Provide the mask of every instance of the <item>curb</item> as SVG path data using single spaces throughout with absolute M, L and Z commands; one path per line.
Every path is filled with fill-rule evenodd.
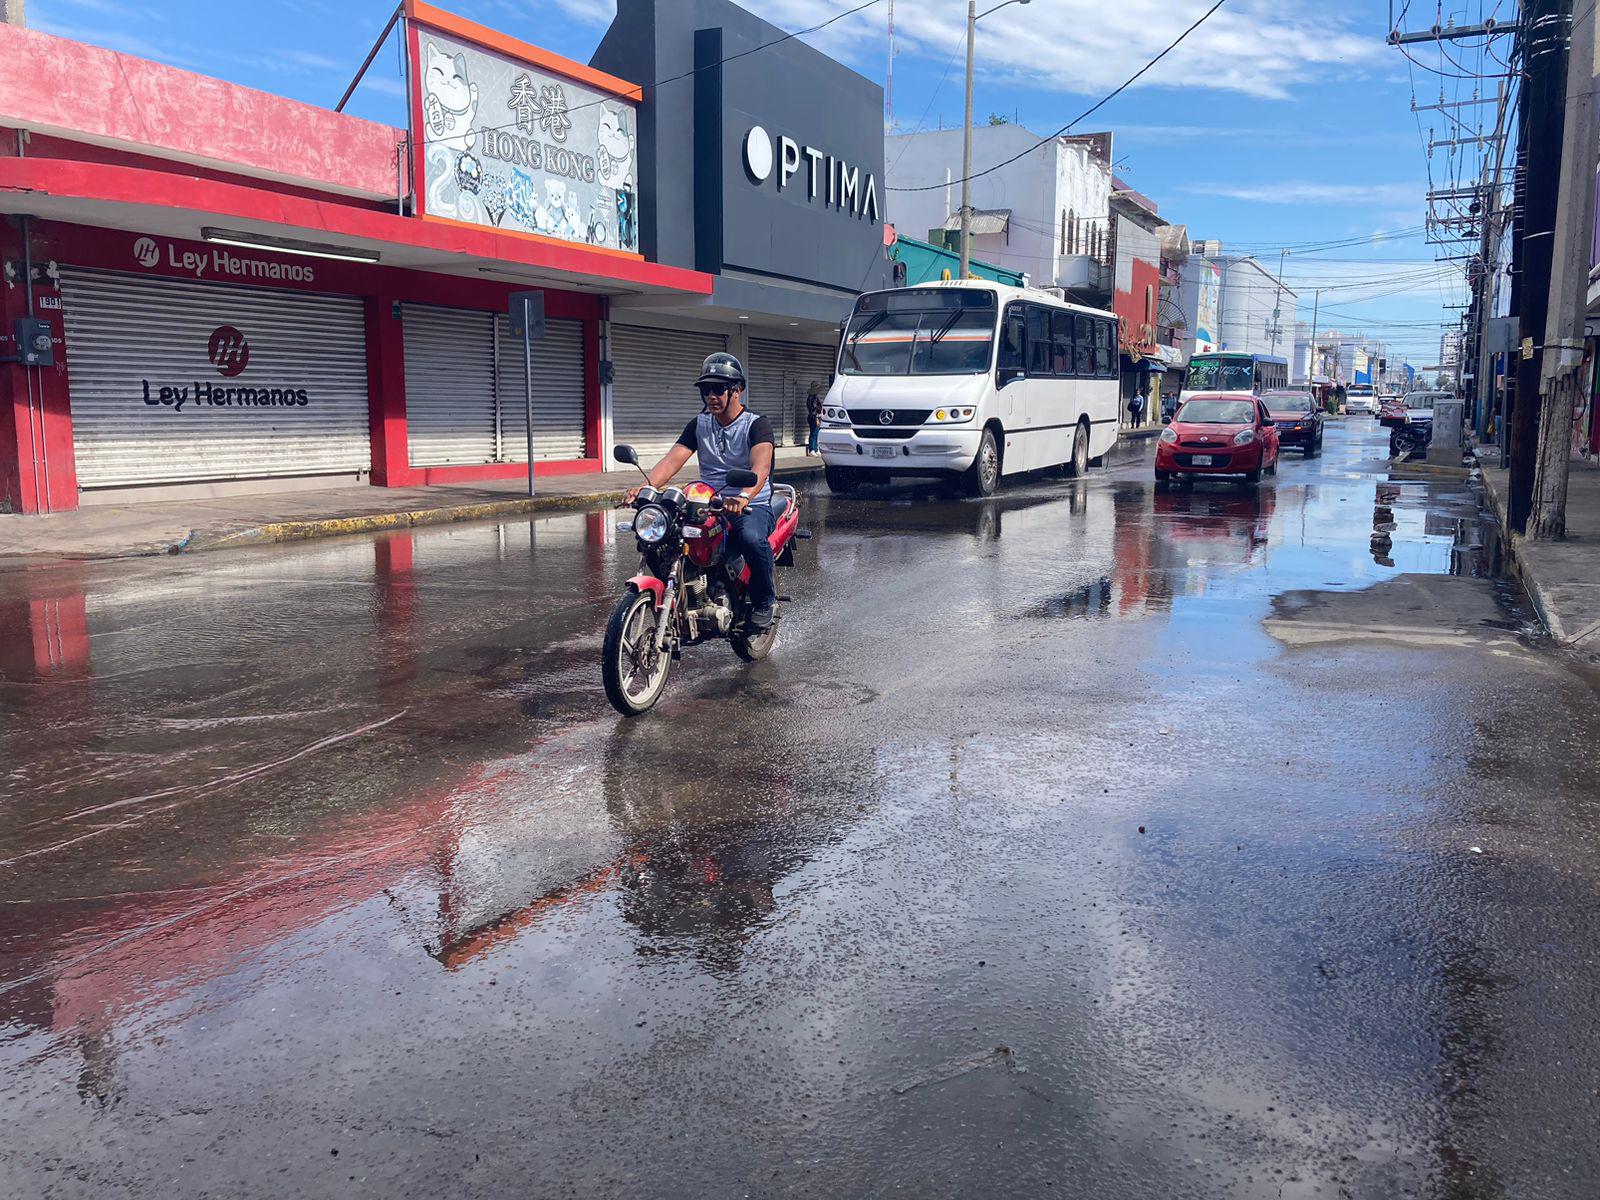
M 1519 551 L 1520 537 L 1509 528 L 1504 501 L 1495 485 L 1495 481 L 1489 473 L 1480 469 L 1479 474 L 1484 493 L 1494 514 L 1505 551 L 1505 561 L 1510 575 L 1528 597 L 1538 619 L 1545 632 L 1561 644 L 1568 644 L 1554 633 L 1547 605 L 1537 582 L 1529 573 Z
M 558 496 L 517 497 L 504 500 L 378 513 L 268 523 L 211 536 L 197 529 L 181 541 L 152 551 L 148 549 L 133 551 L 134 555 L 162 554 L 177 555 L 274 544 L 354 534 L 363 534 L 423 526 L 502 518 L 533 513 L 587 508 L 620 500 L 626 489 L 610 489 L 602 491 Z M 821 466 L 806 464 L 774 469 L 773 478 L 807 477 L 821 474 Z

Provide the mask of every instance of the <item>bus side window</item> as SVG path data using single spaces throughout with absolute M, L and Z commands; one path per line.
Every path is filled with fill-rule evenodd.
M 1094 338 L 1093 329 L 1095 323 L 1092 318 L 1079 314 L 1075 319 L 1076 323 L 1075 353 L 1076 359 L 1075 373 L 1081 377 L 1093 377 L 1095 373 Z
M 1058 311 L 1051 314 L 1052 341 L 1052 359 L 1053 373 L 1058 376 L 1071 376 L 1075 374 L 1074 351 L 1074 319 L 1072 314 Z
M 1027 369 L 1030 376 L 1050 375 L 1051 371 L 1050 313 L 1039 305 L 1028 305 L 1026 310 L 1027 316 Z
M 1102 378 L 1111 377 L 1114 367 L 1112 348 L 1114 340 L 1110 323 L 1096 320 L 1094 324 L 1094 357 L 1096 374 Z
M 1025 365 L 1024 346 L 1024 319 L 1022 306 L 1012 305 L 1006 310 L 998 356 L 997 369 L 1002 372 L 1022 373 Z

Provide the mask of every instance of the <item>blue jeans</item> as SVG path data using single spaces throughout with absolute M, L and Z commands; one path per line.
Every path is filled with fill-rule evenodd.
M 818 451 L 818 443 L 820 428 L 818 421 L 813 420 L 809 422 L 809 435 L 807 447 L 808 451 L 814 453 Z
M 775 527 L 775 518 L 772 508 L 768 504 L 750 505 L 738 516 L 733 518 L 730 533 L 731 554 L 744 556 L 751 573 L 749 589 L 754 608 L 770 607 L 774 602 L 776 597 L 774 557 L 769 539 Z

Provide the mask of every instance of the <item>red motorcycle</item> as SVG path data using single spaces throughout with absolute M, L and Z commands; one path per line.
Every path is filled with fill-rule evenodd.
M 684 487 L 642 487 L 633 503 L 634 519 L 618 524 L 619 531 L 634 533 L 642 559 L 642 571 L 631 578 L 607 625 L 603 649 L 603 679 L 608 700 L 623 716 L 635 716 L 654 706 L 664 689 L 673 661 L 681 657 L 681 648 L 717 638 L 727 638 L 737 656 L 749 662 L 766 658 L 775 642 L 785 597 L 780 594 L 771 625 L 761 630 L 750 625 L 749 568 L 741 556 L 727 556 L 730 521 L 721 495 L 703 481 Z M 771 488 L 775 527 L 769 539 L 778 568 L 794 562 L 793 541 L 812 536 L 799 528 L 799 503 L 793 487 L 774 484 Z M 758 478 L 752 471 L 729 470 L 726 485 L 734 490 L 753 486 Z M 616 460 L 639 466 L 635 450 L 625 445 L 614 448 Z

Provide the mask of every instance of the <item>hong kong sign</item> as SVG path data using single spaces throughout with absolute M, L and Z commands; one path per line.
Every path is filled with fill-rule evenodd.
M 420 165 L 419 208 L 428 215 L 629 252 L 638 249 L 636 107 L 631 100 L 586 85 L 564 75 L 424 24 L 415 24 L 412 41 L 418 110 L 414 118 Z

